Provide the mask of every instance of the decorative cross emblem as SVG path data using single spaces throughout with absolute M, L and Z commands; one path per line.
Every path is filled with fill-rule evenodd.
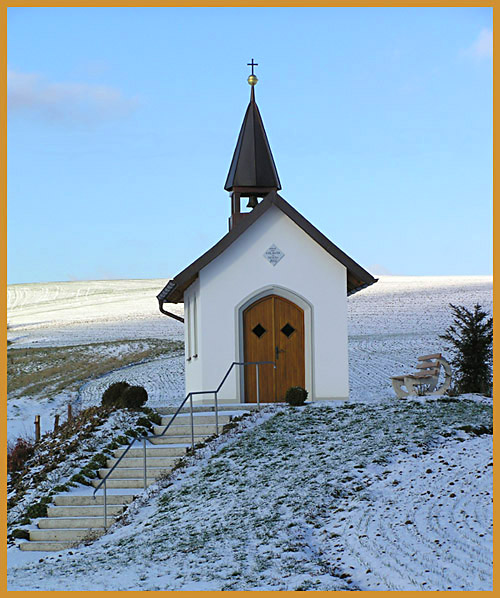
M 254 59 L 252 57 L 252 62 L 247 64 L 249 67 L 250 65 L 252 70 L 251 75 L 254 75 L 254 67 L 259 65 L 257 64 L 259 63 L 254 63 Z

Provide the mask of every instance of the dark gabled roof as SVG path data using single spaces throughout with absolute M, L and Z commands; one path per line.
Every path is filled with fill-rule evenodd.
M 184 292 L 195 280 L 202 269 L 217 257 L 226 249 L 263 214 L 273 205 L 277 207 L 324 249 L 347 268 L 347 294 L 350 295 L 376 282 L 376 279 L 334 244 L 277 193 L 271 191 L 252 211 L 245 215 L 237 225 L 216 244 L 204 254 L 170 281 L 157 296 L 159 302 L 177 303 L 182 302 Z
M 246 111 L 224 189 L 230 191 L 235 187 L 249 187 L 266 188 L 280 190 L 281 186 L 277 171 L 259 110 L 255 100 L 254 88 L 252 85 L 250 102 Z

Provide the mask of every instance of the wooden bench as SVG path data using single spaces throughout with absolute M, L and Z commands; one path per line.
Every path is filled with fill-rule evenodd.
M 451 384 L 452 372 L 449 362 L 440 353 L 418 356 L 417 372 L 410 374 L 391 377 L 393 387 L 398 397 L 403 398 L 407 396 L 440 395 L 444 394 L 449 388 Z M 444 380 L 438 388 L 439 376 L 442 367 L 444 374 Z

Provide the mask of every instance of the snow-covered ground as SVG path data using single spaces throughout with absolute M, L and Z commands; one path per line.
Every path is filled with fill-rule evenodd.
M 87 548 L 74 549 L 8 570 L 9 590 L 22 590 L 74 590 L 373 590 L 492 590 L 491 435 L 472 437 L 459 429 L 473 421 L 478 428 L 491 426 L 491 408 L 468 399 L 458 401 L 422 400 L 403 402 L 393 399 L 378 403 L 341 405 L 316 404 L 306 408 L 273 408 L 224 443 L 221 438 L 212 453 L 207 449 L 170 483 L 149 489 L 149 498 L 133 509 L 124 525 L 115 525 L 108 535 Z
M 415 438 L 426 430 L 444 404 L 428 401 L 427 416 L 416 423 L 394 399 L 389 376 L 413 371 L 419 354 L 447 351 L 439 337 L 451 322 L 449 303 L 492 309 L 492 277 L 398 277 L 382 276 L 377 284 L 349 298 L 349 351 L 352 412 L 337 406 L 318 405 L 314 408 L 324 421 L 316 422 L 322 437 L 312 442 L 317 430 L 302 419 L 303 436 L 296 424 L 300 411 L 283 427 L 283 416 L 234 437 L 223 451 L 195 462 L 170 488 L 160 491 L 123 526 L 90 547 L 47 557 L 40 563 L 9 569 L 9 589 L 62 589 L 88 589 L 359 589 L 491 590 L 491 435 L 472 438 L 461 432 L 448 437 Z M 64 346 L 122 339 L 182 339 L 183 325 L 159 313 L 155 297 L 166 280 L 53 283 L 8 286 L 8 336 L 14 347 Z M 154 405 L 175 403 L 183 394 L 183 357 L 171 356 L 109 372 L 96 379 L 83 380 L 77 395 L 84 406 L 98 403 L 104 386 L 120 378 L 146 387 Z M 293 452 L 293 442 L 283 454 L 282 437 L 301 439 L 301 450 Z M 456 427 L 457 415 L 450 414 L 438 424 L 446 429 Z M 381 429 L 392 416 L 391 430 L 384 435 Z M 310 472 L 322 472 L 318 482 L 311 479 Z M 244 472 L 247 482 L 244 487 L 237 481 Z M 169 306 L 170 310 L 182 314 L 182 306 Z M 10 563 L 21 563 L 11 554 Z
M 449 442 L 443 446 L 436 447 L 424 456 L 397 458 L 385 468 L 383 478 L 375 481 L 370 488 L 370 500 L 354 505 L 347 517 L 339 518 L 327 528 L 328 533 L 335 533 L 346 540 L 340 561 L 343 568 L 351 571 L 353 579 L 361 587 L 380 590 L 416 589 L 425 590 L 486 590 L 492 588 L 492 526 L 493 522 L 492 501 L 492 435 L 483 437 Z

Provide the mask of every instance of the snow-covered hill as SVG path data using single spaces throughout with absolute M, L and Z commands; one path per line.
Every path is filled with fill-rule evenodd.
M 112 340 L 150 338 L 183 338 L 182 324 L 159 313 L 156 296 L 165 284 L 166 280 L 114 280 L 110 281 L 95 281 L 25 284 L 9 285 L 7 290 L 8 326 L 8 338 L 15 341 L 17 347 L 39 345 L 50 346 L 79 344 Z M 182 313 L 182 306 L 172 306 L 172 312 Z
M 492 590 L 492 436 L 478 431 L 491 428 L 491 407 L 465 398 L 461 400 L 382 401 L 374 404 L 316 405 L 299 409 L 276 407 L 246 423 L 247 428 L 218 439 L 213 450 L 208 447 L 172 479 L 151 487 L 142 502 L 133 508 L 124 525 L 115 525 L 108 534 L 92 545 L 56 554 L 36 555 L 33 561 L 8 571 L 9 590 L 147 590 Z M 481 436 L 467 434 L 471 425 Z

